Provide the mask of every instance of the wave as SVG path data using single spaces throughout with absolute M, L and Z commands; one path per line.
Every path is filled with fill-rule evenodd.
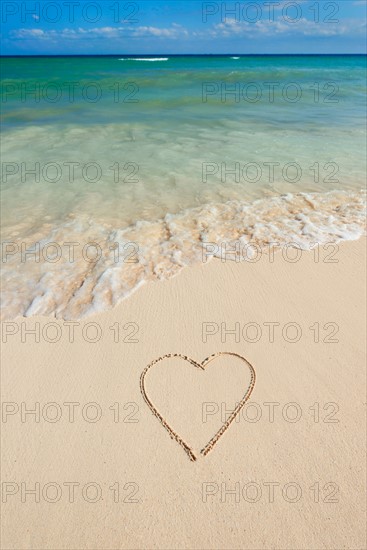
M 365 234 L 366 194 L 362 193 L 334 191 L 326 193 L 310 193 L 288 194 L 261 199 L 252 202 L 238 201 L 210 204 L 184 210 L 176 214 L 166 214 L 164 218 L 151 221 L 139 221 L 127 227 L 115 227 L 106 220 L 97 221 L 72 215 L 58 227 L 50 227 L 46 222 L 27 238 L 26 248 L 37 252 L 37 242 L 39 253 L 22 259 L 21 248 L 25 239 L 18 238 L 5 252 L 9 253 L 3 265 L 2 319 L 13 319 L 17 316 L 47 315 L 67 319 L 77 319 L 112 308 L 146 282 L 172 277 L 187 266 L 206 261 L 214 257 L 222 257 L 226 247 L 237 250 L 235 259 L 232 251 L 230 259 L 247 260 L 251 254 L 258 254 L 252 247 L 281 247 L 290 243 L 302 250 L 309 250 L 317 244 L 335 243 L 345 240 L 355 240 Z M 70 247 L 63 244 L 78 243 L 71 256 Z M 248 247 L 248 253 L 244 258 L 243 247 Z M 82 250 L 89 245 L 89 250 L 82 254 Z
M 168 58 L 121 58 L 118 60 L 127 61 L 143 61 L 154 62 L 163 61 L 167 61 L 170 59 Z

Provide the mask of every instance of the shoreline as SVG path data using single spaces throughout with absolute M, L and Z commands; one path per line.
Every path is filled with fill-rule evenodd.
M 63 224 L 54 227 L 48 222 L 24 239 L 16 237 L 11 241 L 11 234 L 3 246 L 2 320 L 11 320 L 19 316 L 30 317 L 42 315 L 64 319 L 84 319 L 117 306 L 148 282 L 168 279 L 180 273 L 184 268 L 206 263 L 213 258 L 254 263 L 266 255 L 274 256 L 274 250 L 296 250 L 285 259 L 291 262 L 302 251 L 325 248 L 342 243 L 358 239 L 366 235 L 366 211 L 365 192 L 332 191 L 325 193 L 311 193 L 285 194 L 261 199 L 251 202 L 230 201 L 187 209 L 152 222 L 145 220 L 120 228 L 116 220 L 96 223 L 85 217 L 71 214 Z M 17 234 L 21 228 L 14 228 L 13 235 Z

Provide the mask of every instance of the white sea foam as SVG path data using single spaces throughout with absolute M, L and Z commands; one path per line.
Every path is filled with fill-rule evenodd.
M 221 257 L 223 253 L 223 242 L 232 247 L 238 242 L 243 246 L 250 243 L 262 248 L 276 242 L 280 246 L 291 243 L 304 250 L 310 250 L 315 243 L 321 244 L 357 239 L 365 233 L 365 214 L 366 206 L 365 193 L 334 192 L 289 194 L 249 202 L 237 201 L 211 204 L 184 210 L 176 214 L 166 214 L 164 218 L 153 221 L 139 221 L 127 227 L 115 227 L 108 220 L 95 222 L 86 216 L 71 217 L 55 227 L 46 222 L 26 238 L 27 248 L 31 249 L 39 241 L 41 251 L 49 243 L 98 243 L 101 253 L 99 261 L 87 261 L 82 255 L 80 249 L 76 249 L 74 261 L 70 261 L 70 254 L 66 254 L 67 248 L 62 248 L 62 255 L 58 261 L 52 261 L 52 249 L 47 251 L 46 260 L 41 252 L 39 261 L 31 257 L 22 262 L 20 256 L 22 238 L 13 239 L 15 245 L 3 264 L 2 319 L 12 319 L 17 316 L 46 315 L 69 319 L 78 319 L 111 308 L 133 292 L 147 281 L 168 278 L 176 274 L 184 267 L 203 261 L 203 249 L 213 256 Z M 214 243 L 211 254 L 204 243 Z M 138 250 L 137 257 L 133 247 L 128 243 L 136 243 Z M 139 260 L 130 264 L 127 258 Z M 239 261 L 245 259 L 239 254 Z M 117 247 L 120 253 L 116 256 Z
M 163 61 L 167 61 L 170 59 L 168 58 L 121 58 L 118 60 L 127 61 L 145 61 L 152 62 Z

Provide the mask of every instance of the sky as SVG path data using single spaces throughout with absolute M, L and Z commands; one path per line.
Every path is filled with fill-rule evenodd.
M 224 54 L 228 53 L 251 54 L 286 54 L 366 53 L 366 22 L 367 0 L 255 0 L 234 1 L 168 0 L 117 1 L 113 0 L 1 0 L 1 55 L 154 54 Z

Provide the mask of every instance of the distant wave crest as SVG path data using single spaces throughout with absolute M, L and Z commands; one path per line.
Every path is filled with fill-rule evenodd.
M 152 62 L 163 61 L 167 61 L 170 59 L 168 58 L 121 58 L 118 60 L 127 61 L 145 61 Z

